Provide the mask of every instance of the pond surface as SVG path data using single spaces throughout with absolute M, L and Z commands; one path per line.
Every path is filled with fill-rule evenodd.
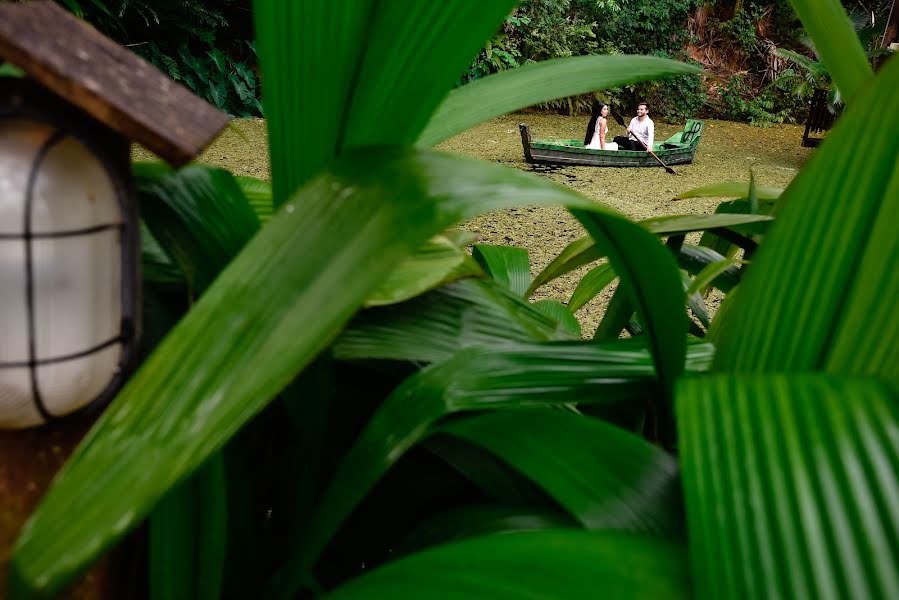
M 518 123 L 527 122 L 535 138 L 581 138 L 589 118 L 531 113 L 520 113 L 495 119 L 461 134 L 439 145 L 440 150 L 483 159 L 534 172 L 612 208 L 636 220 L 662 215 L 710 213 L 723 198 L 708 198 L 672 201 L 674 195 L 699 186 L 725 180 L 748 181 L 751 169 L 759 185 L 786 187 L 813 151 L 801 146 L 803 126 L 783 125 L 761 128 L 725 121 L 707 121 L 693 164 L 673 166 L 678 176 L 672 176 L 659 167 L 647 168 L 567 167 L 556 170 L 535 169 L 524 161 Z M 563 209 L 547 207 L 522 207 L 488 214 L 459 226 L 478 233 L 481 243 L 526 247 L 530 254 L 532 275 L 536 275 L 570 242 L 586 235 L 580 224 Z M 224 167 L 237 174 L 268 179 L 269 173 L 265 124 L 260 118 L 235 121 L 199 158 L 199 162 Z M 552 282 L 537 291 L 535 299 L 550 297 L 567 302 L 588 266 Z M 586 336 L 592 335 L 612 291 L 610 287 L 604 294 L 581 308 L 577 314 Z M 683 127 L 656 122 L 656 139 L 665 139 Z M 609 138 L 625 133 L 621 126 L 611 122 Z M 137 159 L 153 158 L 147 152 L 137 149 L 134 154 Z
M 725 198 L 703 198 L 673 201 L 673 196 L 696 187 L 720 181 L 748 181 L 751 169 L 758 184 L 785 188 L 813 151 L 800 145 L 804 126 L 784 125 L 761 128 L 725 121 L 707 121 L 693 164 L 673 166 L 678 176 L 669 175 L 662 167 L 647 168 L 569 167 L 547 170 L 527 164 L 524 160 L 518 123 L 527 122 L 534 138 L 582 138 L 589 117 L 521 113 L 495 119 L 440 144 L 438 149 L 497 162 L 511 167 L 530 170 L 637 220 L 664 215 L 710 213 Z M 479 234 L 481 243 L 520 246 L 529 249 L 533 276 L 537 274 L 571 242 L 587 234 L 565 209 L 550 207 L 525 207 L 487 214 L 460 226 Z M 566 302 L 589 267 L 584 267 L 546 285 L 536 292 L 535 299 L 550 297 Z M 587 337 L 593 333 L 613 290 L 611 286 L 606 292 L 580 309 L 577 316 Z M 667 139 L 683 126 L 656 122 L 656 139 Z M 612 122 L 608 139 L 624 133 L 624 128 Z

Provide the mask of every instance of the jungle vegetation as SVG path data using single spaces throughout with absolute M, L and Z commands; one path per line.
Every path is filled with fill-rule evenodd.
M 515 7 L 511 0 L 420 2 L 257 1 L 253 8 L 271 156 L 271 184 L 198 164 L 176 171 L 155 162 L 135 165 L 144 225 L 144 360 L 73 455 L 23 530 L 12 557 L 9 598 L 51 597 L 108 550 L 145 525 L 149 540 L 144 565 L 151 597 L 520 598 L 746 598 L 899 597 L 899 318 L 891 301 L 898 296 L 899 112 L 879 109 L 899 91 L 899 62 L 890 59 L 875 75 L 844 8 L 835 0 L 791 0 L 846 103 L 846 112 L 785 191 L 729 183 L 691 193 L 734 197 L 716 212 L 638 223 L 530 173 L 432 151 L 428 147 L 489 118 L 557 98 L 699 72 L 696 66 L 661 57 L 611 54 L 553 59 L 491 75 L 454 90 L 458 77 Z M 567 248 L 534 281 L 516 248 L 479 246 L 448 227 L 483 211 L 546 203 L 565 205 L 590 234 Z M 618 288 L 593 338 L 579 337 L 568 305 L 529 302 L 529 291 L 557 274 L 602 257 L 608 266 L 585 277 L 585 295 L 618 277 Z M 727 294 L 714 318 L 702 323 L 698 299 L 712 286 Z M 708 233 L 697 246 L 684 243 L 692 230 Z

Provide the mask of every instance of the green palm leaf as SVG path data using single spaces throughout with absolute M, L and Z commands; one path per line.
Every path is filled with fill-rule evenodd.
M 617 272 L 634 279 L 633 293 L 641 295 L 649 318 L 664 319 L 657 333 L 681 338 L 682 288 L 660 293 L 660 271 L 677 280 L 668 251 L 640 227 L 611 212 L 593 213 L 599 206 L 526 173 L 433 153 L 382 149 L 374 155 L 367 151 L 349 154 L 302 189 L 238 255 L 125 386 L 64 469 L 20 536 L 13 560 L 15 597 L 53 593 L 148 513 L 165 492 L 199 466 L 314 358 L 336 335 L 378 283 L 417 245 L 455 222 L 491 210 L 522 203 L 566 202 L 584 209 L 579 215 L 597 235 L 605 235 Z M 683 347 L 664 339 L 653 347 L 660 377 L 671 379 L 683 363 Z M 199 339 L 205 345 L 204 353 L 195 351 Z M 80 515 L 76 522 L 68 517 L 73 511 Z
M 507 345 L 504 349 L 478 348 L 464 350 L 448 361 L 430 366 L 404 381 L 381 405 L 342 460 L 321 499 L 300 552 L 291 558 L 281 569 L 268 593 L 279 598 L 291 597 L 330 539 L 368 491 L 407 450 L 433 432 L 433 426 L 442 418 L 459 412 L 505 408 L 515 409 L 568 404 L 573 402 L 614 404 L 658 394 L 651 381 L 655 371 L 648 360 L 650 355 L 631 341 L 603 344 L 572 343 Z M 699 365 L 708 360 L 709 346 L 691 347 L 689 365 Z
M 550 600 L 595 600 L 599 589 L 608 600 L 676 600 L 690 598 L 690 587 L 684 550 L 674 545 L 631 535 L 609 532 L 545 531 L 498 535 L 468 540 L 429 550 L 389 564 L 363 577 L 351 581 L 327 596 L 327 600 L 350 600 L 361 598 L 419 599 L 425 596 L 439 600 L 467 600 L 473 598 L 490 598 L 496 600 L 518 600 L 522 598 L 538 598 Z
M 452 91 L 438 108 L 416 142 L 420 145 L 429 146 L 438 143 L 489 119 L 546 101 L 658 78 L 669 75 L 700 73 L 700 67 L 656 57 L 619 55 L 615 56 L 587 56 L 550 60 L 494 74 Z
M 525 248 L 477 244 L 472 247 L 472 256 L 493 279 L 517 295 L 524 298 L 530 282 L 530 266 L 528 252 Z
M 516 4 L 516 0 L 486 0 L 474 3 L 467 0 L 453 0 L 438 2 L 409 2 L 405 0 L 379 0 L 369 19 L 367 37 L 374 42 L 368 46 L 359 66 L 358 76 L 347 118 L 343 147 L 390 143 L 411 143 L 415 141 L 440 103 L 458 80 L 459 74 L 463 72 Z
M 571 310 L 559 301 L 554 299 L 542 299 L 533 303 L 534 310 L 541 313 L 550 318 L 553 322 L 558 323 L 561 328 L 566 331 L 572 336 L 577 338 L 581 337 L 581 330 L 580 323 L 573 314 Z
M 136 186 L 140 197 L 142 218 L 158 243 L 175 260 L 193 290 L 200 291 L 206 288 L 218 274 L 258 230 L 260 223 L 233 176 L 228 171 L 195 165 L 168 174 L 136 177 Z
M 786 190 L 779 204 L 782 210 L 751 264 L 729 311 L 727 327 L 721 328 L 715 369 L 738 369 L 745 372 L 827 370 L 840 373 L 877 374 L 899 384 L 899 343 L 899 320 L 883 298 L 897 295 L 899 283 L 895 275 L 899 252 L 899 238 L 892 233 L 899 214 L 899 170 L 895 158 L 899 150 L 899 115 L 887 110 L 876 120 L 869 119 L 885 98 L 899 92 L 899 62 L 886 63 L 871 88 L 861 92 L 808 164 Z M 876 314 L 879 334 L 862 345 L 857 335 Z M 844 151 L 858 139 L 866 139 L 865 153 Z
M 465 280 L 452 283 L 402 304 L 368 309 L 358 314 L 336 341 L 333 348 L 334 356 L 342 360 L 364 359 L 384 359 L 420 362 L 434 362 L 447 359 L 463 348 L 513 342 L 544 341 L 572 339 L 570 335 L 554 321 L 535 310 L 533 306 L 492 281 Z
M 603 263 L 590 270 L 581 280 L 572 294 L 568 304 L 568 308 L 572 313 L 578 310 L 600 293 L 617 277 L 614 271 L 608 263 Z
M 261 69 L 265 76 L 263 101 L 268 130 L 274 206 L 278 207 L 337 154 L 363 50 L 375 0 L 362 0 L 351 3 L 334 3 L 327 0 L 313 0 L 301 2 L 260 1 L 253 2 L 257 49 Z
M 683 381 L 678 390 L 677 407 L 683 475 L 691 544 L 691 560 L 699 598 L 890 598 L 899 596 L 899 444 L 899 413 L 896 394 L 874 381 L 817 375 L 721 376 Z
M 261 223 L 266 223 L 273 217 L 272 191 L 272 187 L 269 182 L 252 177 L 246 176 L 235 176 L 235 179 L 244 195 L 256 214 Z
M 560 411 L 496 412 L 455 421 L 442 426 L 439 430 L 486 448 L 539 485 L 587 529 L 618 529 L 668 537 L 680 537 L 685 532 L 677 462 L 673 457 L 637 436 L 600 420 Z
M 638 222 L 648 230 L 660 236 L 671 235 L 681 235 L 696 231 L 727 228 L 738 230 L 748 228 L 752 230 L 772 220 L 771 216 L 763 215 L 721 213 L 702 215 L 679 215 L 653 218 Z M 528 291 L 529 296 L 542 285 L 569 272 L 604 256 L 591 237 L 586 237 L 572 242 L 535 277 Z
M 366 0 L 350 3 L 334 3 L 329 0 L 312 0 L 301 2 L 255 1 L 254 11 L 260 63 L 264 76 L 264 102 L 268 125 L 274 200 L 276 207 L 343 150 L 357 146 L 381 143 L 405 143 L 414 141 L 434 110 L 471 60 L 514 5 L 514 0 L 488 0 L 474 4 L 463 0 L 411 3 L 400 0 Z
M 484 277 L 484 273 L 478 265 L 467 253 L 444 237 L 437 236 L 421 245 L 398 265 L 390 274 L 366 299 L 365 306 L 370 307 L 399 303 L 419 295 L 429 290 L 465 277 Z
M 750 182 L 725 181 L 707 185 L 692 189 L 674 196 L 673 200 L 685 199 L 699 197 L 724 197 L 747 198 L 750 192 Z M 773 201 L 778 199 L 782 193 L 784 189 L 768 186 L 755 186 L 756 192 L 759 200 L 766 200 Z
M 515 531 L 536 531 L 550 529 L 577 529 L 577 522 L 561 511 L 557 511 L 517 508 L 498 505 L 476 505 L 453 509 L 428 520 L 409 535 L 398 550 L 400 555 L 451 541 L 497 533 L 505 533 Z

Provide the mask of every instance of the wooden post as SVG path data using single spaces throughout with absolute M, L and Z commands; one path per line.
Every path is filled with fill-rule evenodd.
M 11 553 L 21 528 L 47 490 L 53 478 L 91 426 L 96 416 L 77 415 L 57 424 L 31 429 L 16 431 L 0 431 L 0 598 L 5 594 Z M 118 586 L 109 559 L 104 559 L 77 581 L 62 597 L 72 600 L 96 600 L 119 597 L 115 591 Z
M 524 123 L 520 123 L 519 126 L 526 163 L 535 163 L 531 151 L 531 136 L 529 126 Z
M 883 38 L 882 37 L 881 47 L 885 48 L 896 41 L 899 30 L 899 5 L 899 0 L 894 0 L 891 9 L 888 19 Z
M 897 34 L 899 34 L 899 5 L 899 0 L 893 0 L 886 27 L 881 42 L 881 48 L 887 48 L 897 40 Z M 889 56 L 880 56 L 875 59 L 875 70 L 879 69 Z

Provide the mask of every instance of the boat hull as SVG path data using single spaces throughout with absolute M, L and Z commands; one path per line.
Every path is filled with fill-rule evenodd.
M 656 167 L 660 165 L 652 155 L 644 151 L 616 150 L 618 151 L 588 149 L 575 140 L 532 140 L 528 126 L 520 123 L 520 128 L 525 159 L 528 163 L 541 164 L 609 167 Z M 657 147 L 653 150 L 660 160 L 669 165 L 687 164 L 693 161 L 698 145 L 698 137 L 690 144 L 671 144 L 673 148 Z

